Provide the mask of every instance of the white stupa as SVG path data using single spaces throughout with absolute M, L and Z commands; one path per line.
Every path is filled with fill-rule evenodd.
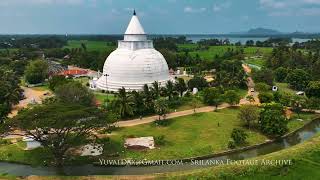
M 153 82 L 157 81 L 160 86 L 164 86 L 166 82 L 170 80 L 170 77 L 167 62 L 161 53 L 154 49 L 152 40 L 147 40 L 147 36 L 137 16 L 135 10 L 133 16 L 124 35 L 124 40 L 118 41 L 118 48 L 109 55 L 104 65 L 103 74 L 98 80 L 96 84 L 98 89 L 110 91 L 117 91 L 123 87 L 128 91 L 136 90 L 137 91 L 141 90 L 145 84 L 151 85 Z

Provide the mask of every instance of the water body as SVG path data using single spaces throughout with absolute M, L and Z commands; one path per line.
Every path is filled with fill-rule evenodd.
M 172 165 L 150 166 L 138 167 L 132 166 L 112 167 L 88 165 L 68 166 L 59 169 L 52 167 L 34 167 L 27 165 L 23 165 L 12 163 L 0 162 L 0 174 L 8 174 L 18 176 L 41 175 L 70 175 L 74 176 L 97 175 L 139 175 L 155 173 L 159 173 L 190 170 L 201 168 L 209 166 L 196 166 L 189 163 L 185 163 L 182 165 Z M 294 133 L 275 142 L 267 144 L 251 149 L 240 152 L 229 153 L 229 154 L 212 158 L 205 159 L 203 160 L 215 161 L 217 160 L 225 162 L 228 160 L 241 160 L 258 156 L 267 154 L 291 147 L 295 145 L 303 142 L 311 138 L 320 131 L 320 119 L 317 119 Z
M 266 36 L 257 37 L 259 36 L 257 36 L 249 37 L 241 35 L 211 35 L 207 34 L 209 35 L 150 35 L 150 38 L 159 37 L 174 37 L 176 38 L 180 36 L 184 36 L 188 39 L 186 40 L 190 40 L 193 42 L 197 42 L 203 39 L 216 39 L 223 40 L 228 39 L 230 42 L 234 44 L 234 43 L 241 42 L 241 44 L 245 44 L 248 40 L 253 40 L 254 42 L 261 41 L 261 42 L 266 40 L 270 38 Z M 300 42 L 298 43 L 305 42 L 310 40 L 312 39 L 304 38 L 292 38 L 293 43 L 296 42 Z
M 262 42 L 267 40 L 268 39 L 270 38 L 266 37 L 242 37 L 224 36 L 217 36 L 211 35 L 213 36 L 207 35 L 202 35 L 204 36 L 198 35 L 194 36 L 186 36 L 188 40 L 192 40 L 193 42 L 197 42 L 201 40 L 202 39 L 216 39 L 223 40 L 227 39 L 233 44 L 239 42 L 241 42 L 241 44 L 245 44 L 248 40 L 253 40 L 255 42 L 260 41 Z M 306 39 L 292 38 L 293 44 L 294 42 L 298 42 L 300 43 L 305 42 L 310 40 L 312 39 Z

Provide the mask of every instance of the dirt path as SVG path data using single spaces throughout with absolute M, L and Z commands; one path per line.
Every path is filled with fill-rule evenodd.
M 248 91 L 247 96 L 253 96 L 254 100 L 254 102 L 253 103 L 249 102 L 246 98 L 240 100 L 240 105 L 247 104 L 251 104 L 260 105 L 260 101 L 258 97 L 259 93 L 255 91 L 253 92 L 251 92 L 251 89 L 254 89 L 255 85 L 255 84 L 251 76 L 250 75 L 247 79 L 247 81 Z M 252 71 L 252 70 L 248 65 L 244 64 L 242 66 L 245 72 L 249 75 Z
M 33 103 L 41 103 L 42 99 L 44 98 L 46 93 L 51 93 L 48 91 L 34 90 L 34 89 L 26 87 L 21 87 L 24 91 L 25 99 L 21 100 L 18 104 L 14 106 L 12 112 L 7 116 L 10 118 L 11 118 L 17 115 L 18 111 L 28 106 L 28 104 Z

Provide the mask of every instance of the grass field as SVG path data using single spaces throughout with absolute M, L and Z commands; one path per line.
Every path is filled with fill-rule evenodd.
M 191 51 L 189 53 L 194 56 L 198 53 L 200 57 L 205 60 L 213 60 L 216 55 L 221 56 L 230 48 L 235 50 L 240 48 L 239 47 L 233 46 L 210 46 L 208 50 L 196 50 L 197 45 L 195 44 L 179 44 L 178 47 L 179 50 L 187 49 Z M 245 48 L 244 49 L 244 54 L 249 57 L 258 55 L 259 54 L 266 56 L 272 52 L 272 48 L 267 48 L 251 47 L 247 47 Z
M 111 139 L 114 144 L 111 149 L 117 149 L 123 158 L 144 159 L 176 159 L 210 154 L 219 152 L 227 149 L 229 138 L 233 128 L 241 128 L 242 123 L 237 118 L 238 109 L 225 109 L 218 112 L 202 113 L 199 114 L 181 117 L 170 120 L 170 125 L 166 127 L 158 127 L 153 124 L 155 123 L 126 128 L 114 132 L 114 135 L 111 136 Z M 141 137 L 150 136 L 158 137 L 164 135 L 167 143 L 159 148 L 144 152 L 127 150 L 123 147 L 124 137 L 133 136 Z M 259 133 L 252 131 L 248 131 L 249 138 L 248 139 L 248 144 L 255 144 L 260 142 L 264 142 L 267 138 Z M 113 150 L 108 153 L 115 153 Z M 217 126 L 219 122 L 220 126 Z
M 116 47 L 107 42 L 101 41 L 96 41 L 78 40 L 70 40 L 72 41 L 68 41 L 68 45 L 63 48 L 70 48 L 68 49 L 76 48 L 80 48 L 82 47 L 82 43 L 85 44 L 88 51 L 111 51 L 115 49 Z
M 168 179 L 219 179 L 242 180 L 294 180 L 309 180 L 318 179 L 320 176 L 320 134 L 304 143 L 294 146 L 290 148 L 266 155 L 250 159 L 261 163 L 257 165 L 246 165 L 241 164 L 239 165 L 235 164 L 225 165 L 191 171 L 174 173 L 169 173 L 166 175 L 159 175 L 158 179 L 166 177 Z M 278 160 L 292 160 L 292 165 L 261 165 L 262 162 L 267 160 L 271 161 Z
M 263 67 L 265 66 L 266 60 L 261 58 L 257 59 L 259 58 L 254 58 L 256 59 L 251 59 L 245 60 L 245 63 L 251 64 L 256 66 Z
M 233 128 L 243 128 L 243 124 L 237 117 L 238 109 L 234 108 L 227 109 L 224 109 L 217 112 L 202 113 L 176 118 L 169 120 L 170 125 L 166 127 L 160 127 L 155 125 L 154 123 L 141 125 L 127 128 L 116 129 L 110 137 L 110 142 L 105 149 L 105 153 L 103 158 L 107 158 L 111 154 L 119 153 L 120 157 L 118 158 L 131 158 L 140 160 L 145 159 L 175 159 L 206 155 L 223 151 L 228 149 L 227 146 Z M 17 162 L 26 163 L 34 165 L 45 165 L 53 158 L 44 149 L 40 148 L 29 151 L 24 150 L 25 146 L 25 142 L 18 142 L 17 144 L 5 145 L 0 145 L 0 160 L 12 161 Z M 123 147 L 124 139 L 129 136 L 139 137 L 148 136 L 152 136 L 156 138 L 163 135 L 165 138 L 165 143 L 153 150 L 143 151 L 137 151 L 127 150 Z M 246 145 L 251 145 L 263 142 L 268 138 L 253 129 L 252 131 L 245 129 L 249 136 Z M 300 127 L 315 117 L 313 114 L 302 114 L 303 122 L 295 120 L 295 118 L 289 122 L 289 128 L 290 132 Z M 73 159 L 73 163 L 88 162 L 88 159 L 78 157 Z
M 296 94 L 296 91 L 292 89 L 288 86 L 288 83 L 276 83 L 276 85 L 281 93 L 282 92 L 288 93 L 293 95 Z
M 158 127 L 153 124 L 142 125 L 128 128 L 124 128 L 114 132 L 114 135 L 111 136 L 112 144 L 110 149 L 116 149 L 122 158 L 145 159 L 174 159 L 199 156 L 220 152 L 228 149 L 228 144 L 233 128 L 243 128 L 243 124 L 237 117 L 239 110 L 234 108 L 230 108 L 228 109 L 224 109 L 217 112 L 204 113 L 176 118 L 170 120 L 171 124 L 167 127 Z M 146 151 L 134 151 L 123 149 L 124 138 L 130 136 L 142 137 L 147 136 L 151 136 L 158 137 L 163 135 L 165 136 L 166 144 L 154 150 Z M 290 122 L 288 126 L 290 132 L 302 126 L 316 116 L 312 114 L 302 114 L 300 117 L 306 121 L 297 121 L 295 116 Z M 256 131 L 252 131 L 245 129 L 249 136 L 247 140 L 248 144 L 246 145 L 251 145 L 264 142 L 268 138 Z M 115 151 L 110 151 L 107 153 L 115 153 Z

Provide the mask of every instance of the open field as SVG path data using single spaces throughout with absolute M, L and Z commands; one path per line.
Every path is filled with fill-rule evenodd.
M 70 40 L 72 41 L 68 41 L 68 45 L 63 48 L 70 48 L 68 49 L 77 48 L 82 48 L 82 43 L 85 44 L 88 51 L 111 51 L 115 49 L 116 47 L 107 42 L 101 41 L 97 41 L 77 40 Z
M 288 83 L 276 83 L 276 85 L 279 89 L 280 92 L 284 92 L 290 94 L 296 94 L 296 91 L 292 89 L 288 86 Z
M 210 46 L 208 50 L 196 50 L 197 44 L 179 44 L 178 47 L 179 50 L 187 49 L 190 51 L 189 53 L 194 56 L 198 53 L 200 57 L 205 60 L 213 60 L 216 55 L 221 56 L 229 49 L 233 49 L 236 50 L 241 48 L 234 46 Z M 266 56 L 272 52 L 272 48 L 258 47 L 245 47 L 244 50 L 244 54 L 249 57 L 258 55 L 262 55 Z
M 125 128 L 120 128 L 114 131 L 112 135 L 110 135 L 110 141 L 105 150 L 103 157 L 108 159 L 110 154 L 119 153 L 119 158 L 146 159 L 175 159 L 206 155 L 223 151 L 228 149 L 227 146 L 233 128 L 243 128 L 243 124 L 237 117 L 237 113 L 240 111 L 236 108 L 231 108 L 225 109 L 216 112 L 202 113 L 171 119 L 169 126 L 165 127 L 156 126 L 154 123 Z M 26 163 L 34 165 L 45 165 L 53 158 L 44 149 L 40 148 L 28 151 L 24 150 L 25 146 L 25 142 L 20 142 L 8 145 L 0 144 L 0 160 Z M 159 146 L 155 150 L 137 151 L 127 150 L 123 147 L 124 139 L 129 136 L 134 136 L 138 137 L 145 136 L 153 136 L 156 138 L 163 135 L 165 140 L 163 145 Z M 268 138 L 256 131 L 246 130 L 249 136 L 246 145 L 251 145 L 264 142 Z M 306 121 L 298 121 L 293 118 L 289 123 L 289 128 L 290 132 L 300 127 L 315 117 L 315 114 L 307 114 L 305 113 L 300 116 Z M 73 158 L 73 163 L 90 162 L 89 159 L 77 157 L 78 158 Z
M 204 113 L 176 118 L 170 120 L 170 125 L 166 127 L 158 127 L 153 124 L 148 124 L 127 128 L 123 128 L 114 132 L 114 135 L 111 136 L 111 147 L 121 154 L 121 158 L 145 159 L 176 159 L 197 156 L 220 152 L 228 149 L 228 142 L 233 128 L 242 128 L 243 124 L 237 117 L 239 110 L 234 108 L 230 108 L 228 109 L 224 109 L 217 112 Z M 138 136 L 136 137 L 151 136 L 158 137 L 163 135 L 165 137 L 166 143 L 158 149 L 147 151 L 131 151 L 123 148 L 124 138 L 130 136 Z M 315 117 L 313 114 L 302 114 L 301 117 L 306 121 L 297 121 L 295 116 L 290 122 L 288 126 L 290 132 L 300 127 Z M 256 131 L 246 130 L 249 136 L 247 140 L 249 145 L 251 145 L 264 142 L 268 138 Z M 115 153 L 113 150 L 108 153 Z
M 245 64 L 246 63 L 257 66 L 262 67 L 264 67 L 266 62 L 266 60 L 261 58 L 254 58 L 256 59 L 251 59 L 245 60 Z
M 259 179 L 264 180 L 283 180 L 302 179 L 300 180 L 309 179 L 316 179 L 316 177 L 320 177 L 320 170 L 319 172 L 320 164 L 320 135 L 317 136 L 306 142 L 293 147 L 269 154 L 250 159 L 254 161 L 256 160 L 261 163 L 266 160 L 270 161 L 279 160 L 292 160 L 292 165 L 260 165 L 239 164 L 241 165 L 234 164 L 218 166 L 209 168 L 185 172 L 169 173 L 166 175 L 159 175 L 158 178 L 161 176 L 163 178 L 165 177 L 169 179 L 215 179 L 232 179 L 254 180 Z

